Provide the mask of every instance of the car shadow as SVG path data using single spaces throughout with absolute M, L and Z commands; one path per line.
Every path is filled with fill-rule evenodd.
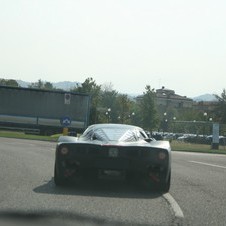
M 49 194 L 62 195 L 88 196 L 104 197 L 121 198 L 125 198 L 154 199 L 160 197 L 163 193 L 157 192 L 153 189 L 147 190 L 139 186 L 134 184 L 130 185 L 123 181 L 111 181 L 106 180 L 100 181 L 83 181 L 79 183 L 71 183 L 64 186 L 56 186 L 52 177 L 51 180 L 47 181 L 43 184 L 33 189 L 34 192 L 39 193 Z

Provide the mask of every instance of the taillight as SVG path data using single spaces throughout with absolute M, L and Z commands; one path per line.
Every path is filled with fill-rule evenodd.
M 62 155 L 67 155 L 69 151 L 69 150 L 66 146 L 62 146 L 64 147 L 61 147 L 60 152 Z

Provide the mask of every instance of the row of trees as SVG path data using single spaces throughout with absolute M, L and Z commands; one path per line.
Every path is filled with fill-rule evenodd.
M 19 85 L 17 81 L 12 79 L 0 79 L 0 85 L 4 86 L 8 86 L 19 87 Z
M 93 78 L 87 78 L 80 86 L 73 89 L 70 91 L 84 93 L 89 93 L 91 96 L 91 105 L 90 124 L 97 123 L 109 122 L 116 123 L 125 123 L 137 125 L 141 126 L 149 130 L 156 128 L 158 121 L 157 116 L 157 112 L 154 99 L 154 90 L 152 90 L 150 86 L 146 86 L 145 89 L 143 98 L 138 102 L 133 99 L 126 94 L 121 94 L 114 90 L 112 84 L 102 86 L 97 84 Z
M 184 125 L 176 124 L 174 118 L 178 121 L 193 121 L 195 118 L 198 122 L 203 120 L 203 112 L 192 109 L 178 109 L 172 108 L 165 109 L 167 112 L 167 121 L 165 120 L 166 115 L 163 115 L 157 108 L 155 101 L 155 90 L 149 85 L 146 86 L 142 96 L 142 98 L 133 98 L 125 94 L 120 93 L 114 89 L 112 84 L 98 85 L 92 77 L 88 77 L 82 84 L 71 89 L 72 92 L 87 93 L 91 95 L 91 101 L 90 124 L 107 122 L 118 123 L 126 123 L 140 126 L 150 131 L 155 130 L 168 130 L 173 131 L 177 126 L 177 130 L 181 129 L 183 130 Z M 225 88 L 220 96 L 216 95 L 218 102 L 215 110 L 211 112 L 211 116 L 217 121 L 224 124 L 226 123 L 226 92 Z M 30 84 L 29 88 L 34 88 L 52 90 L 56 90 L 52 83 L 48 82 L 43 82 L 41 79 L 36 82 Z M 14 80 L 10 80 L 0 79 L 0 85 L 14 86 L 19 87 L 18 83 Z M 192 125 L 188 125 L 190 127 L 196 128 Z

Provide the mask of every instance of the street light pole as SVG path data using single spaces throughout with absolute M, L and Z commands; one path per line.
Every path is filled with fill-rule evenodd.
M 164 112 L 163 116 L 164 114 L 163 119 L 163 135 L 164 137 L 164 133 L 167 128 L 167 117 L 166 119 L 167 115 L 167 112 Z
M 204 112 L 203 115 L 204 119 L 203 130 L 203 136 L 205 136 L 205 127 L 207 116 L 207 112 Z
M 110 116 L 111 108 L 108 108 L 105 114 L 106 114 L 107 118 L 107 119 L 108 124 L 110 120 Z
M 174 134 L 175 126 L 176 117 L 173 117 L 173 132 Z

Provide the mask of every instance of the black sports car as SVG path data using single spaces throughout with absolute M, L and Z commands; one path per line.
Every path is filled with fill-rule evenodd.
M 75 137 L 64 136 L 60 137 L 56 149 L 56 154 L 54 176 L 55 185 L 62 185 L 71 180 L 72 179 L 77 180 L 88 177 L 93 178 L 106 178 L 111 177 L 122 178 L 143 183 L 146 187 L 156 187 L 163 192 L 168 192 L 170 187 L 171 169 L 171 149 L 168 141 L 156 141 L 148 136 L 142 128 L 136 126 L 121 124 L 96 124 L 88 127 L 79 138 Z

